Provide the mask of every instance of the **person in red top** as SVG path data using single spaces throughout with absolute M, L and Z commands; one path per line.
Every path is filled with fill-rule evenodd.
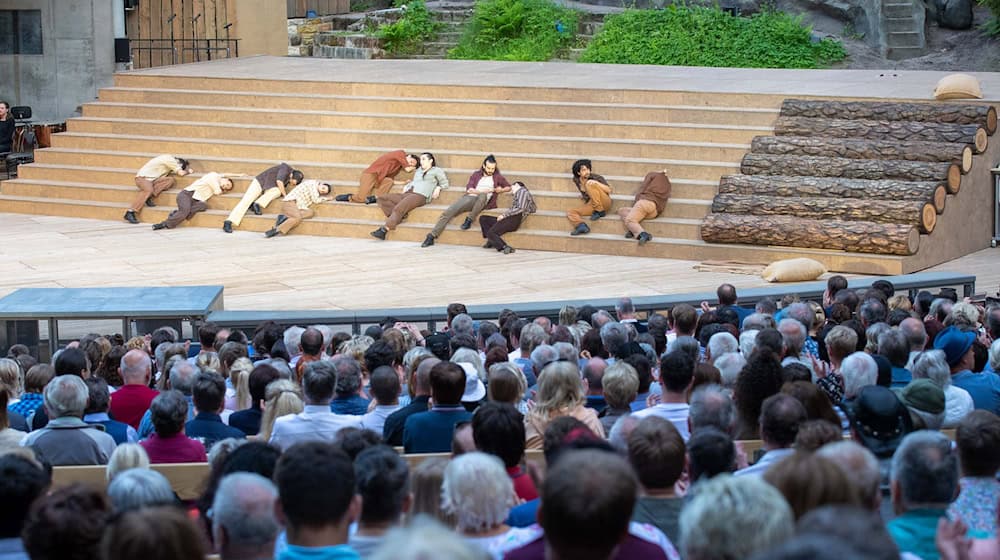
M 141 350 L 133 349 L 126 353 L 121 359 L 119 372 L 125 384 L 112 395 L 109 413 L 114 420 L 125 423 L 137 429 L 143 416 L 153 400 L 158 395 L 157 391 L 149 388 L 151 376 L 151 361 L 148 355 Z
M 478 451 L 494 455 L 502 460 L 513 483 L 515 492 L 519 499 L 526 501 L 535 500 L 539 495 L 531 476 L 527 473 L 523 465 L 526 438 L 524 421 L 521 413 L 511 404 L 493 401 L 482 404 L 474 413 L 472 423 L 473 437 Z
M 419 162 L 418 156 L 411 154 L 407 154 L 402 150 L 397 150 L 380 156 L 361 174 L 359 189 L 356 194 L 342 194 L 335 197 L 336 201 L 357 203 L 374 204 L 379 196 L 387 194 L 394 184 L 396 176 L 402 171 L 409 173 L 415 170 Z
M 140 442 L 153 464 L 172 463 L 207 462 L 207 456 L 203 443 L 187 437 L 184 430 L 187 419 L 188 402 L 183 394 L 175 390 L 168 390 L 158 395 L 153 401 L 150 407 L 151 417 L 155 432 L 148 438 Z

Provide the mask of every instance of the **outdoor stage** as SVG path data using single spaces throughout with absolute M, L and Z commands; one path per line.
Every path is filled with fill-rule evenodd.
M 723 174 L 736 173 L 753 137 L 771 134 L 782 100 L 792 97 L 929 101 L 935 84 L 945 73 L 892 71 L 799 71 L 471 61 L 359 61 L 268 57 L 264 56 L 125 72 L 58 135 L 15 180 L 0 182 L 0 229 L 6 241 L 0 249 L 0 296 L 17 287 L 224 284 L 227 309 L 352 309 L 511 302 L 647 295 L 711 290 L 724 281 L 742 288 L 765 284 L 758 276 L 694 270 L 703 259 L 766 262 L 797 256 L 815 257 L 833 270 L 890 275 L 927 268 L 979 274 L 979 291 L 995 292 L 1000 280 L 999 252 L 965 234 L 969 222 L 992 214 L 977 197 L 1000 155 L 1000 140 L 992 139 L 987 153 L 977 156 L 960 195 L 951 195 L 934 234 L 921 236 L 921 251 L 909 257 L 770 246 L 708 244 L 698 234 Z M 272 226 L 277 203 L 260 217 L 249 215 L 234 235 L 223 234 L 220 225 L 249 182 L 237 179 L 235 193 L 212 198 L 209 210 L 177 230 L 151 231 L 148 224 L 164 219 L 178 190 L 159 196 L 157 208 L 144 208 L 141 226 L 122 222 L 125 203 L 134 195 L 133 174 L 148 158 L 164 152 L 191 159 L 196 175 L 179 180 L 181 188 L 206 171 L 256 173 L 280 160 L 290 162 L 311 177 L 331 181 L 337 194 L 353 191 L 363 168 L 382 152 L 398 149 L 433 152 L 458 188 L 487 153 L 495 153 L 507 178 L 526 181 L 541 208 L 508 240 L 518 251 L 506 256 L 482 249 L 479 231 L 461 232 L 458 218 L 431 249 L 418 246 L 438 215 L 462 190 L 452 187 L 438 200 L 414 212 L 385 243 L 367 236 L 384 218 L 375 206 L 328 203 L 289 236 L 266 240 L 260 233 Z M 624 229 L 612 210 L 587 236 L 570 237 L 564 211 L 580 204 L 568 172 L 572 160 L 588 156 L 615 187 L 614 209 L 628 204 L 644 173 L 666 168 L 675 188 L 663 216 L 647 223 L 654 240 L 643 247 L 622 237 Z M 1000 73 L 976 74 L 989 101 L 1000 102 Z

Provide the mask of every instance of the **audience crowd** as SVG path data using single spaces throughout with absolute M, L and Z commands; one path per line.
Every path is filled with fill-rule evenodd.
M 167 326 L 141 337 L 86 335 L 41 364 L 24 345 L 12 346 L 0 366 L 0 560 L 131 559 L 380 559 L 848 559 L 997 560 L 1000 489 L 1000 308 L 960 301 L 952 290 L 904 295 L 884 280 L 854 291 L 841 276 L 832 276 L 821 301 L 767 300 L 742 308 L 732 285 L 719 286 L 716 303 L 684 304 L 640 318 L 628 297 L 611 309 L 563 307 L 558 317 L 523 317 L 504 309 L 495 321 L 474 321 L 462 304 L 450 304 L 445 328 L 436 333 L 388 318 L 356 336 L 323 325 L 287 327 L 266 321 L 249 334 L 207 323 L 199 327 L 195 345 Z M 160 463 L 205 463 L 203 490 L 195 501 L 183 501 Z M 106 487 L 65 482 L 59 467 L 105 465 Z

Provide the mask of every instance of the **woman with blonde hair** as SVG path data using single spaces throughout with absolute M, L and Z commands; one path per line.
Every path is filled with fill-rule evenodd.
M 2 389 L 8 394 L 8 402 L 11 404 L 17 403 L 20 398 L 24 386 L 23 377 L 20 366 L 14 359 L 6 358 L 0 358 L 0 389 Z
M 147 453 L 141 445 L 132 443 L 124 443 L 117 446 L 109 459 L 106 469 L 106 479 L 109 483 L 117 475 L 128 470 L 135 469 L 148 469 L 150 466 L 150 461 Z
M 205 352 L 199 354 L 196 360 L 196 364 L 201 371 L 212 371 L 218 373 L 221 371 L 221 362 L 216 352 Z
M 254 367 L 253 363 L 249 358 L 241 357 L 234 361 L 229 370 L 230 380 L 232 387 L 232 392 L 227 388 L 225 407 L 227 409 L 235 411 L 245 410 L 251 407 L 251 398 L 249 390 L 249 377 Z
M 445 470 L 449 463 L 449 459 L 442 457 L 435 457 L 421 462 L 411 471 L 412 505 L 407 514 L 408 521 L 412 521 L 422 514 L 432 517 L 451 529 L 456 526 L 454 515 L 445 512 L 442 507 L 442 487 Z
M 364 357 L 365 351 L 375 342 L 372 337 L 365 335 L 355 335 L 350 339 L 340 344 L 337 350 L 337 354 L 343 355 L 355 359 L 364 369 Z
M 525 417 L 526 449 L 542 449 L 545 429 L 553 419 L 563 416 L 570 416 L 579 420 L 600 437 L 605 437 L 605 432 L 595 410 L 587 407 L 578 366 L 571 362 L 553 362 L 546 366 L 539 375 L 538 390 L 534 406 Z
M 301 413 L 304 409 L 301 387 L 290 380 L 279 379 L 268 384 L 265 394 L 265 403 L 261 421 L 260 431 L 257 436 L 251 436 L 257 441 L 268 442 L 276 419 L 282 416 Z

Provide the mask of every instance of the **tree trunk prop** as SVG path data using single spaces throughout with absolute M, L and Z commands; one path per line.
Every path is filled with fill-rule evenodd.
M 855 120 L 780 116 L 775 124 L 775 136 L 801 136 L 845 138 L 860 138 L 880 140 L 915 141 L 926 141 L 971 144 L 975 153 L 982 153 L 987 148 L 988 138 L 986 129 L 976 124 L 958 124 L 906 121 Z
M 984 127 L 989 136 L 997 131 L 997 112 L 993 106 L 976 104 L 924 103 L 874 102 L 852 102 L 788 99 L 782 105 L 780 116 L 837 119 L 854 119 L 896 121 L 917 121 L 954 124 L 970 124 Z
M 791 198 L 770 196 L 718 194 L 713 201 L 712 212 L 720 213 L 749 214 L 760 216 L 789 215 L 818 220 L 863 221 L 882 223 L 915 225 L 923 233 L 931 233 L 936 225 L 937 214 L 933 204 L 927 201 L 895 200 L 876 200 L 837 198 Z
M 958 164 L 963 174 L 968 173 L 972 166 L 973 157 L 972 148 L 967 145 L 939 142 L 924 142 L 916 141 L 900 142 L 888 140 L 870 140 L 846 138 L 832 138 L 785 136 L 758 136 L 753 139 L 751 152 L 757 154 L 819 156 L 858 159 L 882 159 L 933 162 L 945 162 Z
M 899 160 L 863 160 L 844 158 L 758 154 L 751 153 L 745 155 L 741 164 L 741 172 L 748 175 L 795 175 L 819 177 L 839 177 L 855 179 L 891 179 L 907 181 L 944 181 L 949 193 L 958 193 L 961 183 L 961 171 L 958 164 Z
M 770 175 L 745 175 L 740 174 L 723 176 L 720 182 L 718 194 L 751 195 L 774 197 L 821 197 L 855 199 L 924 202 L 931 202 L 939 215 L 944 211 L 947 192 L 943 181 L 937 182 L 915 182 L 892 180 L 877 180 L 851 179 L 835 177 L 805 177 Z
M 728 243 L 816 248 L 854 252 L 897 255 L 912 255 L 918 250 L 920 233 L 916 227 L 911 225 L 887 224 L 830 220 L 812 220 L 789 216 L 760 216 L 741 214 L 714 213 L 707 216 L 701 227 L 701 235 L 704 241 L 714 243 Z

